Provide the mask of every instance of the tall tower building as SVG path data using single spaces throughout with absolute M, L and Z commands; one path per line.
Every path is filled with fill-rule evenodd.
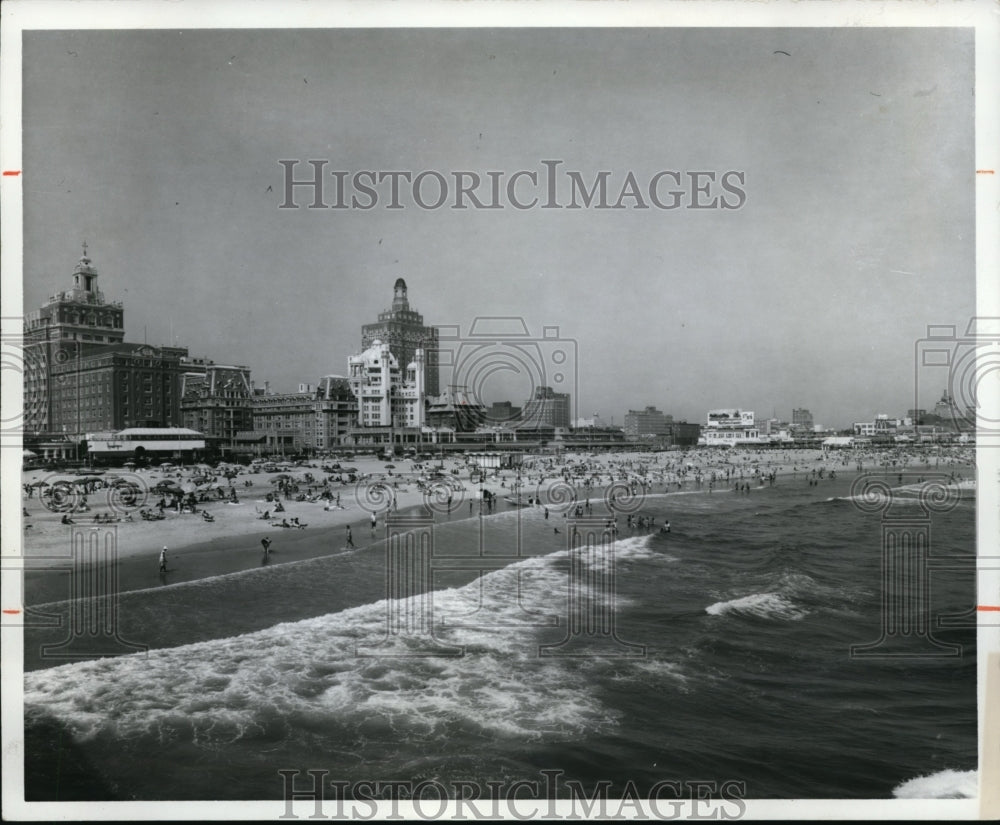
M 52 295 L 39 309 L 26 313 L 24 325 L 24 433 L 51 432 L 53 427 L 52 402 L 54 388 L 50 385 L 56 368 L 86 356 L 100 347 L 124 342 L 123 303 L 116 301 L 106 301 L 97 284 L 98 273 L 92 265 L 84 242 L 83 254 L 73 272 L 72 288 Z
M 439 395 L 438 350 L 438 330 L 424 324 L 423 316 L 411 308 L 407 296 L 407 285 L 401 277 L 394 283 L 394 295 L 391 309 L 379 313 L 378 322 L 362 326 L 362 351 L 368 350 L 376 340 L 388 345 L 398 364 L 403 367 L 415 361 L 417 348 L 424 351 L 425 393 L 429 396 Z

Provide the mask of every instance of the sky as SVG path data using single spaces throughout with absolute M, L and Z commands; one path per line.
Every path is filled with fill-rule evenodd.
M 544 363 L 533 376 L 495 367 L 508 339 L 495 335 L 493 366 L 477 377 L 484 399 L 520 402 L 541 381 L 572 394 L 575 414 L 622 421 L 627 410 L 653 405 L 679 419 L 702 422 L 710 408 L 739 407 L 789 420 L 794 407 L 808 407 L 819 424 L 841 427 L 884 413 L 902 416 L 914 405 L 914 348 L 929 324 L 955 324 L 961 332 L 975 313 L 973 35 L 969 29 L 464 29 L 51 31 L 26 33 L 23 42 L 24 290 L 26 311 L 68 285 L 85 239 L 105 297 L 125 304 L 126 340 L 187 346 L 193 356 L 250 366 L 255 383 L 284 392 L 346 370 L 346 357 L 360 349 L 361 327 L 391 305 L 394 280 L 406 279 L 411 304 L 431 325 L 454 327 L 466 339 L 477 316 L 521 318 Z M 284 197 L 284 159 L 301 159 L 295 175 L 306 178 L 309 159 L 327 159 L 326 171 L 437 171 L 451 181 L 456 171 L 546 174 L 543 160 L 560 160 L 560 200 L 568 202 L 566 170 L 577 170 L 588 185 L 604 169 L 613 202 L 630 171 L 643 189 L 659 171 L 740 171 L 745 201 L 738 209 L 637 209 L 540 209 L 421 209 L 403 186 L 402 209 L 387 209 L 387 185 L 374 209 L 308 209 L 309 192 L 295 190 L 299 209 L 279 209 Z M 921 386 L 920 406 L 932 407 L 943 386 Z M 554 349 L 568 356 L 557 385 L 552 361 Z

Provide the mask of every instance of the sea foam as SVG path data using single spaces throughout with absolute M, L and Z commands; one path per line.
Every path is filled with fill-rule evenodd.
M 978 771 L 960 771 L 949 769 L 915 778 L 902 783 L 892 790 L 895 798 L 918 799 L 940 799 L 975 798 L 978 793 Z
M 726 601 L 717 602 L 705 608 L 708 614 L 718 616 L 733 613 L 756 616 L 760 618 L 773 619 L 800 620 L 807 615 L 807 611 L 798 607 L 787 598 L 777 593 L 756 593 Z

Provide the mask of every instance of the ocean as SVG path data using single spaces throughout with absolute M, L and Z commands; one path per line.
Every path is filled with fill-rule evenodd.
M 26 632 L 26 770 L 28 799 L 214 800 L 281 799 L 285 784 L 278 770 L 326 770 L 328 781 L 426 780 L 441 783 L 542 781 L 543 771 L 559 771 L 560 796 L 572 780 L 589 790 L 604 782 L 612 799 L 630 784 L 641 794 L 663 780 L 739 783 L 747 799 L 975 796 L 977 755 L 975 611 L 975 489 L 953 484 L 951 508 L 926 515 L 918 481 L 889 476 L 896 522 L 889 526 L 863 502 L 847 473 L 811 484 L 801 475 L 741 493 L 705 488 L 646 496 L 635 509 L 654 526 L 630 527 L 620 505 L 613 555 L 566 546 L 572 527 L 557 509 L 499 507 L 484 518 L 435 517 L 430 579 L 408 578 L 409 592 L 433 592 L 392 599 L 385 541 L 352 551 L 317 531 L 330 548 L 320 557 L 120 594 L 117 620 L 120 637 L 149 647 L 145 653 L 64 664 L 36 655 L 40 645 L 58 642 L 64 630 Z M 912 635 L 910 600 L 886 620 L 883 605 L 882 533 L 903 523 L 929 526 L 931 563 L 925 575 L 932 641 Z M 900 651 L 902 656 L 852 655 L 852 647 L 878 642 L 886 626 L 890 639 L 870 652 Z M 70 604 L 46 603 L 42 612 L 66 615 Z M 592 516 L 607 515 L 598 493 L 592 496 Z

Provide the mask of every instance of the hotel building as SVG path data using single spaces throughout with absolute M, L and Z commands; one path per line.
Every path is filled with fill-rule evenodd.
M 392 442 L 398 436 L 405 441 L 421 440 L 426 421 L 425 403 L 426 398 L 424 354 L 421 348 L 416 349 L 413 360 L 402 370 L 388 343 L 376 340 L 364 352 L 348 357 L 348 380 L 357 405 L 357 426 L 351 433 L 355 444 Z
M 394 295 L 391 308 L 379 314 L 377 322 L 362 326 L 361 350 L 367 351 L 377 342 L 387 345 L 399 364 L 407 365 L 416 360 L 417 349 L 423 350 L 425 392 L 431 396 L 439 395 L 438 344 L 438 330 L 424 324 L 423 316 L 409 306 L 406 281 L 399 277 L 394 284 Z
M 87 245 L 83 244 L 83 253 L 72 274 L 72 288 L 52 295 L 39 309 L 26 313 L 23 332 L 24 389 L 23 404 L 23 430 L 24 434 L 61 433 L 65 424 L 69 432 L 80 432 L 74 415 L 67 416 L 65 407 L 61 408 L 58 422 L 53 417 L 53 396 L 52 373 L 55 368 L 76 363 L 99 346 L 122 343 L 124 334 L 122 302 L 106 301 L 97 284 L 98 273 L 87 254 Z M 59 393 L 60 403 L 65 403 L 65 393 Z

